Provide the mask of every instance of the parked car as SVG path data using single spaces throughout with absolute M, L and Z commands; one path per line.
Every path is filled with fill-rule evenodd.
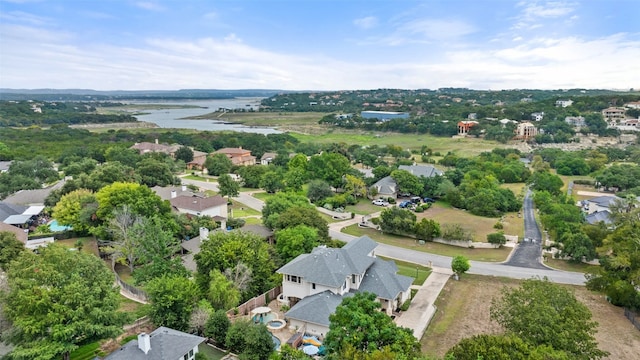
M 424 197 L 423 200 L 426 203 L 434 203 L 435 201 L 435 199 L 428 197 Z
M 406 208 L 410 207 L 413 203 L 411 201 L 407 200 L 403 201 L 398 205 L 401 208 Z
M 422 200 L 420 197 L 416 196 L 415 196 L 410 199 L 414 204 L 419 204 L 423 201 Z
M 372 204 L 379 206 L 388 206 L 389 204 L 390 203 L 382 199 L 377 199 L 372 201 Z
M 409 193 L 400 193 L 399 196 L 400 197 L 406 198 L 411 197 L 411 194 Z

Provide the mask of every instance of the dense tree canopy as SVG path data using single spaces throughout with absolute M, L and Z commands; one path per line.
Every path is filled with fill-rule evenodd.
M 7 270 L 11 261 L 18 258 L 25 249 L 24 244 L 17 239 L 16 235 L 12 232 L 4 231 L 0 231 L 0 269 Z
M 122 331 L 121 326 L 125 319 L 123 314 L 118 312 L 119 302 L 119 295 L 113 281 L 113 276 L 101 260 L 94 256 L 62 247 L 54 244 L 39 250 L 39 254 L 25 252 L 14 261 L 8 272 L 9 286 L 10 290 L 5 299 L 6 304 L 5 313 L 13 325 L 11 333 L 6 334 L 9 342 L 15 345 L 12 356 L 17 359 L 49 359 L 67 354 L 76 349 L 79 345 L 114 336 Z
M 197 286 L 190 279 L 177 275 L 165 275 L 151 280 L 146 288 L 151 304 L 150 317 L 155 325 L 168 327 L 182 331 L 188 331 L 190 316 L 197 302 L 198 296 Z

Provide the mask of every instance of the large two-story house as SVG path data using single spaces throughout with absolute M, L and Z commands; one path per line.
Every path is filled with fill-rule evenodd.
M 352 296 L 355 292 L 370 292 L 375 294 L 381 305 L 381 310 L 389 315 L 410 297 L 410 288 L 413 278 L 397 274 L 397 267 L 393 261 L 386 261 L 376 257 L 374 251 L 377 246 L 376 242 L 365 235 L 351 241 L 342 248 L 317 247 L 309 254 L 300 255 L 276 271 L 283 275 L 282 292 L 280 300 L 292 307 L 284 314 L 293 328 L 303 329 L 306 333 L 323 336 L 329 331 L 329 316 L 333 313 L 344 297 Z

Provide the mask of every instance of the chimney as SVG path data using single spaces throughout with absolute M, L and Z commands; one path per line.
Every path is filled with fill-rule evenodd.
M 187 191 L 187 185 L 183 184 L 181 185 L 181 189 L 183 192 Z
M 157 137 L 155 140 L 155 144 L 159 144 Z
M 177 197 L 177 194 L 176 190 L 172 190 L 170 195 L 171 199 L 173 199 Z
M 145 354 L 145 355 L 151 350 L 150 337 L 147 333 L 142 333 L 138 335 L 138 346 Z
M 199 234 L 201 241 L 208 238 L 209 236 L 209 229 L 208 229 L 204 227 L 200 227 L 199 230 Z

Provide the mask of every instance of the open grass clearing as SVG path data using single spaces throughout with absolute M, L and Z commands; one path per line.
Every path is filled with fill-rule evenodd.
M 261 218 L 253 217 L 250 217 L 242 219 L 245 220 L 245 225 L 262 225 L 263 223 Z
M 362 198 L 354 205 L 349 205 L 345 207 L 345 212 L 352 212 L 356 214 L 362 215 L 366 215 L 380 211 L 384 209 L 379 206 L 373 205 L 370 199 Z
M 383 147 L 387 145 L 395 145 L 402 144 L 403 147 L 409 149 L 419 149 L 422 145 L 427 145 L 435 152 L 439 152 L 443 155 L 449 152 L 454 153 L 462 157 L 472 157 L 486 151 L 490 151 L 495 148 L 505 148 L 510 146 L 496 142 L 473 138 L 459 138 L 437 137 L 426 134 L 405 134 L 388 132 L 356 131 L 352 131 L 333 128 L 325 128 L 323 132 L 310 134 L 292 133 L 291 135 L 295 137 L 302 142 L 321 143 L 345 143 L 349 145 L 355 144 L 365 146 L 377 145 Z
M 222 121 L 241 124 L 248 126 L 270 126 L 274 127 L 281 126 L 289 126 L 296 125 L 307 126 L 311 125 L 316 126 L 321 118 L 327 115 L 327 113 L 317 112 L 235 112 L 237 113 L 229 112 L 222 114 L 219 112 L 213 112 L 207 114 L 185 118 L 186 119 L 201 119 Z
M 390 234 L 386 234 L 374 229 L 368 228 L 362 228 L 355 224 L 342 229 L 342 232 L 355 236 L 361 236 L 366 235 L 378 242 L 399 247 L 435 254 L 453 257 L 461 254 L 471 260 L 490 262 L 498 262 L 505 261 L 512 248 L 488 249 L 472 249 L 430 242 L 420 245 L 416 239 Z
M 190 174 L 190 175 L 183 176 L 182 178 L 190 180 L 201 181 L 206 181 L 210 179 L 199 175 L 194 174 Z
M 524 196 L 525 194 L 526 183 L 504 183 L 499 185 L 501 188 L 510 189 L 516 196 L 520 195 Z
M 436 301 L 437 311 L 424 336 L 421 341 L 423 353 L 433 356 L 443 357 L 447 350 L 464 338 L 479 334 L 494 334 L 501 333 L 502 329 L 498 324 L 490 320 L 489 311 L 491 300 L 495 297 L 499 297 L 502 286 L 518 286 L 520 280 L 464 274 L 459 281 L 449 280 Z M 637 359 L 637 351 L 640 347 L 640 334 L 623 315 L 623 310 L 608 303 L 601 294 L 591 292 L 584 287 L 566 285 L 575 291 L 576 297 L 590 309 L 593 315 L 593 319 L 599 323 L 598 332 L 595 336 L 600 348 L 611 353 L 608 359 Z
M 256 192 L 258 193 L 253 193 L 253 195 L 252 196 L 260 200 L 265 201 L 266 201 L 275 196 L 277 195 L 275 193 L 261 192 Z
M 135 286 L 135 282 L 128 266 L 118 263 L 116 263 L 114 268 L 116 273 L 117 273 L 121 280 L 130 285 Z
M 204 343 L 203 343 L 198 346 L 198 349 L 199 353 L 203 353 L 206 357 L 207 359 L 212 360 L 221 360 L 227 353 L 217 349 Z
M 432 270 L 428 267 L 426 267 L 407 262 L 396 260 L 381 256 L 376 256 L 385 260 L 393 260 L 398 268 L 398 274 L 414 278 L 413 285 L 423 285 L 423 284 L 431 273 Z
M 83 253 L 92 254 L 96 256 L 99 256 L 97 241 L 92 237 L 81 237 L 77 238 L 73 238 L 61 240 L 57 240 L 54 242 L 68 248 L 77 249 L 77 243 L 78 241 L 82 242 L 82 248 L 81 250 Z
M 600 267 L 596 265 L 591 265 L 584 263 L 577 263 L 566 260 L 552 258 L 551 256 L 548 256 L 544 264 L 554 269 L 566 271 L 589 273 L 595 272 Z
M 251 216 L 262 216 L 261 212 L 251 208 L 244 204 L 234 199 L 233 203 L 230 207 L 232 217 L 237 218 L 241 218 Z
M 501 218 L 492 218 L 474 215 L 467 211 L 450 207 L 449 205 L 441 202 L 437 202 L 423 213 L 416 213 L 418 221 L 423 218 L 432 219 L 439 223 L 441 227 L 446 224 L 458 224 L 473 234 L 474 241 L 479 242 L 487 242 L 487 235 L 500 231 L 493 227 Z M 524 234 L 524 220 L 515 213 L 507 213 L 502 217 L 503 232 L 507 235 L 516 235 L 522 237 Z

